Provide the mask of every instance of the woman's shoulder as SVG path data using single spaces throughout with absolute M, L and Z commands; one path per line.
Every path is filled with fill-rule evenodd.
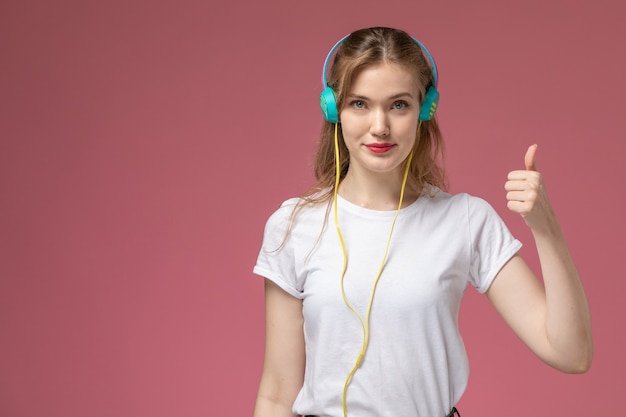
M 466 209 L 470 211 L 477 211 L 491 210 L 492 206 L 484 199 L 478 196 L 465 192 L 451 193 L 447 191 L 444 191 L 434 186 L 429 186 L 424 195 L 429 204 L 435 205 L 440 207 L 445 206 L 452 208 Z
M 285 219 L 289 218 L 300 203 L 301 199 L 297 197 L 292 197 L 294 198 L 289 198 L 281 202 L 278 206 L 274 208 L 267 221 L 268 224 L 279 223 Z
M 303 216 L 316 216 L 320 213 L 326 212 L 325 211 L 329 202 L 318 199 L 314 196 L 296 197 L 292 197 L 284 200 L 274 212 L 270 216 L 268 220 L 268 224 L 273 223 L 273 224 L 296 221 L 294 220 Z
M 324 220 L 327 210 L 328 204 L 314 203 L 302 197 L 294 197 L 283 201 L 277 209 L 270 214 L 265 224 L 264 231 L 264 241 L 269 242 L 267 246 L 281 247 L 287 242 L 293 244 L 294 236 L 308 236 L 312 228 L 320 226 Z

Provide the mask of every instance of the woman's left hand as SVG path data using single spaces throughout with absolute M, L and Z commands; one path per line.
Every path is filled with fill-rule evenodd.
M 510 210 L 521 215 L 529 227 L 534 231 L 538 231 L 550 229 L 550 225 L 555 221 L 555 216 L 546 193 L 541 173 L 537 171 L 535 159 L 537 145 L 535 144 L 529 147 L 525 155 L 525 170 L 516 170 L 509 173 L 505 184 L 505 188 L 507 192 L 506 196 L 508 201 L 507 205 Z
M 557 219 L 547 196 L 541 174 L 537 172 L 535 160 L 537 145 L 531 145 L 525 155 L 525 170 L 511 171 L 505 186 L 509 209 L 521 215 L 532 231 L 541 268 L 543 286 L 518 253 L 502 267 L 487 292 L 487 296 L 509 325 L 537 356 L 554 367 L 564 372 L 580 373 L 589 370 L 593 357 L 593 344 L 589 308 L 584 290 Z

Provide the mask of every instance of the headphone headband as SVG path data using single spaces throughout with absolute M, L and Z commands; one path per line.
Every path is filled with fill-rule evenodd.
M 325 89 L 327 86 L 327 75 L 328 65 L 332 56 L 336 50 L 351 34 L 348 34 L 343 37 L 332 47 L 327 56 L 324 62 L 322 76 L 322 84 Z M 438 85 L 437 67 L 435 61 L 433 57 L 426 47 L 420 41 L 415 38 L 411 37 L 411 38 L 420 48 L 428 58 L 433 72 L 433 84 L 436 89 Z
M 328 65 L 333 54 L 336 50 L 350 35 L 350 33 L 339 40 L 330 50 L 324 62 L 322 74 L 322 83 L 324 89 L 320 95 L 320 105 L 326 120 L 333 123 L 338 123 L 338 110 L 336 104 L 336 97 L 334 91 L 327 83 L 327 75 Z M 431 120 L 437 108 L 439 100 L 439 94 L 437 90 L 438 80 L 437 67 L 434 59 L 426 47 L 419 41 L 412 37 L 411 38 L 420 48 L 427 57 L 430 62 L 433 75 L 433 85 L 428 88 L 421 107 L 419 119 L 424 121 Z
M 327 72 L 327 68 L 331 57 L 335 51 L 350 35 L 348 35 L 350 34 L 346 35 L 338 41 L 336 43 L 331 49 L 327 55 L 327 56 L 324 62 L 322 76 L 322 82 L 323 88 L 327 88 L 327 80 L 326 76 Z

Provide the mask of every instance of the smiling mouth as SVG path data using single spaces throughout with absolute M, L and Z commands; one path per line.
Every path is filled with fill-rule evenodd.
M 394 145 L 389 143 L 372 143 L 365 146 L 371 151 L 377 153 L 384 153 L 388 151 L 393 148 Z

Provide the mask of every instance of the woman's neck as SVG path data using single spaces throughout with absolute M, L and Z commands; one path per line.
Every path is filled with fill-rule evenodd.
M 339 186 L 338 194 L 346 200 L 356 205 L 366 208 L 377 210 L 397 210 L 400 199 L 402 184 L 402 175 L 382 175 L 374 174 L 366 176 L 358 175 L 351 175 L 349 170 L 345 177 Z M 419 197 L 419 191 L 407 180 L 403 198 L 402 207 L 405 207 L 413 203 Z

